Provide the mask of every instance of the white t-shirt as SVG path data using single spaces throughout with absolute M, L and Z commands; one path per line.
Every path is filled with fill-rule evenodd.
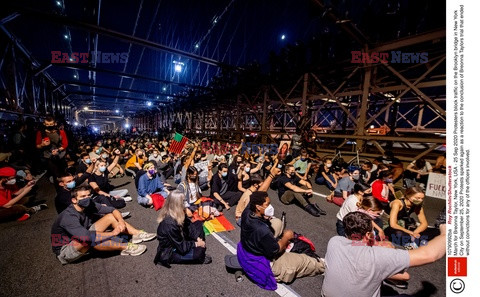
M 380 288 L 383 280 L 408 268 L 410 263 L 410 257 L 408 251 L 378 246 L 366 246 L 341 236 L 334 236 L 329 241 L 325 258 L 326 267 L 325 272 L 321 295 L 328 297 L 343 297 L 347 296 L 370 297 L 380 297 Z
M 349 195 L 342 205 L 336 216 L 338 220 L 343 220 L 344 216 L 351 212 L 357 211 L 358 207 L 357 204 L 359 201 L 359 199 L 353 194 Z
M 195 183 L 188 183 L 188 184 L 190 191 L 189 203 L 192 204 L 197 200 L 197 188 Z
M 425 164 L 426 165 L 422 168 L 418 170 L 425 173 L 428 172 L 433 169 L 432 165 L 427 161 L 426 160 Z M 410 163 L 411 166 L 415 166 L 416 162 L 417 161 L 414 161 Z

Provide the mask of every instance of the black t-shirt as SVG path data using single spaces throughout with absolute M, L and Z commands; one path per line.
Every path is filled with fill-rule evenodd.
M 327 167 L 326 169 L 324 165 L 323 165 L 321 166 L 320 166 L 318 171 L 317 174 L 317 178 L 322 177 L 324 176 L 322 174 L 324 171 L 327 176 L 330 174 L 331 174 L 331 168 L 332 170 L 331 166 L 330 168 Z
M 215 198 L 213 194 L 216 192 L 220 195 L 226 194 L 224 193 L 227 192 L 228 188 L 228 184 L 226 179 L 220 178 L 220 177 L 217 172 L 217 174 L 214 174 L 211 180 L 211 197 L 214 198 Z
M 287 186 L 286 188 L 286 183 L 290 182 L 292 185 L 296 185 L 298 186 L 301 179 L 297 176 L 295 175 L 290 178 L 288 176 L 284 175 L 280 176 L 277 181 L 278 189 L 278 197 L 281 198 L 286 191 L 290 189 Z
M 76 169 L 76 173 L 74 174 L 85 173 L 88 167 L 87 166 L 82 160 L 79 165 L 78 165 Z
M 258 217 L 251 212 L 249 208 L 247 208 L 242 212 L 241 225 L 241 242 L 243 247 L 246 251 L 255 255 L 261 255 L 270 260 L 274 259 L 280 248 L 278 241 L 274 237 L 273 229 L 271 227 L 270 221 L 260 217 Z
M 108 168 L 100 175 L 98 175 L 94 173 L 90 175 L 89 179 L 88 177 L 88 183 L 93 182 L 97 183 L 97 184 L 101 190 L 107 193 L 111 191 L 111 185 L 109 184 L 109 180 L 108 176 L 109 172 Z

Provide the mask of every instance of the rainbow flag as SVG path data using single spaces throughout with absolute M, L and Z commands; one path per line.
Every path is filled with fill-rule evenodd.
M 175 135 L 171 143 L 168 151 L 176 154 L 180 154 L 184 148 L 188 140 L 189 139 L 185 137 L 178 133 L 175 133 Z
M 205 235 L 209 235 L 214 232 L 219 232 L 230 231 L 235 229 L 233 225 L 223 216 L 225 215 L 220 215 L 222 216 L 215 217 L 214 219 L 207 221 L 204 222 L 203 226 L 205 234 Z

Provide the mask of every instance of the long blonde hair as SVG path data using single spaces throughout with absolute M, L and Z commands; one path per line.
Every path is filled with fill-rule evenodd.
M 157 221 L 159 223 L 161 222 L 168 216 L 172 217 L 179 225 L 183 225 L 185 219 L 184 204 L 185 195 L 180 190 L 173 190 L 165 200 L 165 203 L 163 207 L 160 211 Z

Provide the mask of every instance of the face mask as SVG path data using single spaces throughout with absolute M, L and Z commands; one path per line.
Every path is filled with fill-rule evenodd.
M 138 157 L 141 158 L 143 157 L 143 154 L 139 154 Z
M 150 175 L 154 175 L 156 172 L 156 170 L 154 169 L 149 169 L 148 172 Z
M 96 154 L 100 154 L 101 150 L 99 149 L 97 149 L 96 152 Z
M 392 183 L 393 181 L 393 179 L 391 178 L 389 178 L 384 181 L 387 183 Z
M 423 200 L 419 199 L 413 199 L 411 200 L 412 204 L 413 204 L 417 206 L 419 206 L 423 204 Z
M 91 203 L 91 198 L 89 197 L 87 198 L 85 198 L 80 200 L 79 199 L 77 203 L 79 207 L 85 208 L 89 207 Z
M 304 158 L 299 159 L 303 162 L 307 159 L 305 158 Z
M 43 127 L 47 130 L 51 131 L 56 129 L 56 125 L 50 126 L 43 125 L 45 126 Z
M 87 164 L 91 164 L 91 160 L 90 159 L 86 159 L 85 162 Z
M 271 204 L 267 207 L 266 208 L 264 214 L 265 216 L 272 217 L 274 214 L 274 208 Z
M 332 164 L 326 164 L 327 169 L 328 168 L 332 167 Z
M 280 163 L 278 166 L 277 164 L 277 168 L 281 169 L 283 167 Z
M 76 184 L 75 180 L 72 181 L 66 184 L 66 186 L 68 189 L 72 189 L 75 188 Z
M 106 168 L 105 166 L 100 166 L 99 169 L 100 172 L 105 172 Z
M 102 158 L 106 159 L 108 156 L 108 154 L 102 154 Z
M 352 177 L 354 180 L 358 180 L 360 178 L 359 174 L 353 174 Z
M 13 179 L 9 180 L 6 182 L 5 181 L 5 185 L 12 185 L 16 184 L 16 179 Z
M 250 168 L 248 166 L 246 169 L 245 167 L 245 172 L 248 172 L 246 173 L 250 172 Z
M 228 172 L 222 172 L 221 176 L 222 174 L 222 177 L 227 177 Z
M 159 156 L 157 155 L 159 154 L 155 153 L 153 155 L 155 158 Z

